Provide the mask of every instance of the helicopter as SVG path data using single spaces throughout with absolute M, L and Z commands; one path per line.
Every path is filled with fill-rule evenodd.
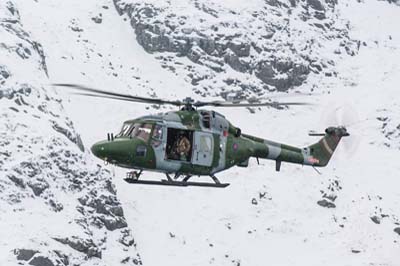
M 196 101 L 191 98 L 175 101 L 129 95 L 96 89 L 74 84 L 58 84 L 52 85 L 77 90 L 76 94 L 85 96 L 106 98 L 116 100 L 159 105 L 170 105 L 177 106 L 180 110 L 152 115 L 147 115 L 123 122 L 121 130 L 116 134 L 107 134 L 107 138 L 92 145 L 91 152 L 97 157 L 105 162 L 121 167 L 131 169 L 124 180 L 129 183 L 135 184 L 175 186 L 199 186 L 223 188 L 227 187 L 230 183 L 221 183 L 215 175 L 234 166 L 248 167 L 250 158 L 263 159 L 275 160 L 275 170 L 280 171 L 282 162 L 319 167 L 323 167 L 327 165 L 342 137 L 350 136 L 345 126 L 333 126 L 326 128 L 324 133 L 309 132 L 309 135 L 323 137 L 317 142 L 304 148 L 300 148 L 272 141 L 243 133 L 240 128 L 233 125 L 221 114 L 215 111 L 201 108 L 206 106 L 217 107 L 257 107 L 261 106 L 282 107 L 293 105 L 304 105 L 308 103 L 296 102 L 275 102 L 207 101 Z M 165 173 L 166 179 L 158 180 L 142 180 L 141 175 L 145 171 Z M 193 176 L 209 176 L 212 181 L 208 182 L 190 181 Z

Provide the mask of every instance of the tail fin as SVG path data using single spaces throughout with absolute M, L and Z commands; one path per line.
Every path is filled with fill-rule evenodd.
M 324 137 L 318 142 L 306 148 L 309 152 L 310 156 L 305 160 L 310 164 L 316 166 L 320 166 L 322 167 L 327 165 L 335 150 L 342 137 L 350 136 L 345 127 L 330 127 L 325 130 L 325 134 L 319 134 L 311 133 L 310 136 L 316 136 L 323 135 Z

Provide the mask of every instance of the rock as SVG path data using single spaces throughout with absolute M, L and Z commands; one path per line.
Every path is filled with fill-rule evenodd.
M 49 184 L 43 179 L 36 179 L 36 180 L 28 182 L 28 185 L 32 190 L 35 195 L 36 196 L 40 196 L 48 187 L 49 189 Z
M 129 229 L 125 229 L 121 231 L 122 235 L 122 236 L 119 241 L 122 244 L 128 247 L 134 245 L 135 242 L 130 230 Z
M 81 205 L 90 207 L 96 210 L 96 214 L 97 213 L 116 216 L 122 217 L 124 215 L 123 210 L 115 195 L 101 195 L 96 198 L 92 198 L 88 195 L 78 198 L 78 202 L 79 201 Z
M 124 215 L 123 208 L 120 206 L 113 206 L 109 208 L 109 210 L 112 214 L 116 216 L 123 217 Z
M 103 222 L 103 223 L 108 230 L 113 231 L 117 229 L 128 227 L 126 221 L 124 217 L 117 217 L 105 216 L 105 215 L 98 218 Z
M 0 83 L 3 80 L 5 80 L 9 78 L 11 74 L 10 73 L 8 69 L 5 65 L 0 65 Z
M 124 259 L 120 261 L 122 262 L 120 263 L 125 264 L 129 262 L 131 258 L 129 256 Z
M 27 59 L 31 57 L 32 53 L 29 48 L 24 46 L 24 45 L 20 43 L 16 49 L 15 53 L 16 52 L 22 59 Z
M 11 175 L 7 177 L 17 186 L 21 188 L 25 188 L 26 187 L 25 183 L 23 179 L 19 177 L 16 177 L 15 175 Z
M 234 52 L 238 57 L 248 57 L 250 54 L 250 44 L 245 43 L 229 42 L 228 44 L 228 48 Z
M 197 45 L 192 47 L 187 55 L 187 56 L 191 61 L 195 63 L 199 63 L 199 61 L 205 54 L 203 50 L 198 46 Z
M 334 208 L 337 206 L 332 202 L 327 200 L 327 199 L 324 199 L 320 200 L 316 203 L 319 205 L 326 208 Z
M 66 128 L 63 127 L 56 122 L 54 121 L 52 121 L 52 128 L 56 131 L 60 133 L 66 137 L 72 142 L 75 143 L 82 152 L 84 151 L 84 147 L 81 139 L 79 135 Z
M 316 10 L 321 11 L 325 11 L 325 9 L 321 2 L 318 0 L 307 0 L 308 5 L 315 9 Z
M 57 202 L 53 199 L 49 199 L 48 203 L 50 207 L 51 207 L 53 211 L 58 212 L 62 211 L 64 208 L 62 204 L 58 202 Z
M 256 199 L 254 197 L 251 202 L 253 205 L 257 205 L 258 203 Z
M 93 19 L 91 20 L 98 24 L 101 24 L 102 22 L 102 16 L 101 12 L 98 16 L 90 18 Z
M 357 254 L 361 252 L 362 251 L 358 250 L 352 249 L 351 252 Z
M 400 227 L 396 227 L 394 230 L 394 232 L 395 232 L 400 235 Z
M 14 253 L 16 256 L 17 260 L 22 260 L 27 261 L 31 259 L 34 255 L 38 253 L 38 251 L 29 249 L 16 249 L 15 248 Z
M 86 254 L 89 258 L 94 257 L 100 258 L 102 257 L 102 253 L 100 249 L 95 245 L 91 239 L 80 239 L 82 238 L 75 236 L 71 236 L 73 237 L 61 238 L 55 238 L 53 239 L 61 243 L 69 246 L 73 249 Z
M 89 258 L 93 257 L 102 258 L 102 253 L 100 249 L 96 247 L 89 247 L 86 253 Z
M 369 218 L 376 224 L 380 224 L 381 220 L 381 218 L 377 216 L 373 216 Z
M 231 49 L 228 49 L 226 54 L 224 57 L 224 61 L 231 67 L 235 70 L 243 73 L 248 71 L 250 70 L 250 66 L 242 61 L 240 59 Z
M 69 265 L 69 257 L 61 252 L 62 251 L 54 250 L 54 252 L 62 263 L 66 266 Z
M 266 61 L 258 63 L 256 68 L 255 75 L 264 82 L 268 84 L 268 82 L 269 84 L 274 77 L 275 73 L 275 72 L 272 65 L 268 62 L 264 62 Z
M 206 53 L 210 55 L 212 55 L 216 48 L 216 45 L 214 40 L 209 38 L 200 38 L 199 40 L 195 40 L 193 39 L 198 46 Z
M 40 266 L 54 266 L 53 262 L 48 258 L 43 256 L 35 256 L 29 263 L 29 265 Z

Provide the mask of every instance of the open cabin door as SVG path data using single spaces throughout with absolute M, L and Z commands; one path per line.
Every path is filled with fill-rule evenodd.
M 193 149 L 192 164 L 196 165 L 205 166 L 211 166 L 212 164 L 213 157 L 214 143 L 212 134 L 204 132 L 198 131 L 197 130 L 194 134 L 194 142 Z

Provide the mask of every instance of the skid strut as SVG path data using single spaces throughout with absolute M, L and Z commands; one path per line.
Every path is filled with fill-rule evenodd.
M 127 174 L 127 179 L 123 179 L 128 183 L 133 184 L 158 185 L 167 186 L 174 186 L 185 187 L 192 186 L 209 187 L 224 188 L 230 185 L 227 183 L 221 183 L 214 175 L 210 175 L 210 176 L 214 182 L 198 182 L 188 181 L 193 175 L 184 175 L 183 179 L 179 181 L 178 179 L 183 175 L 176 173 L 173 179 L 167 172 L 166 175 L 166 179 L 159 180 L 140 180 L 139 178 L 142 172 L 142 171 L 138 172 L 134 171 Z

